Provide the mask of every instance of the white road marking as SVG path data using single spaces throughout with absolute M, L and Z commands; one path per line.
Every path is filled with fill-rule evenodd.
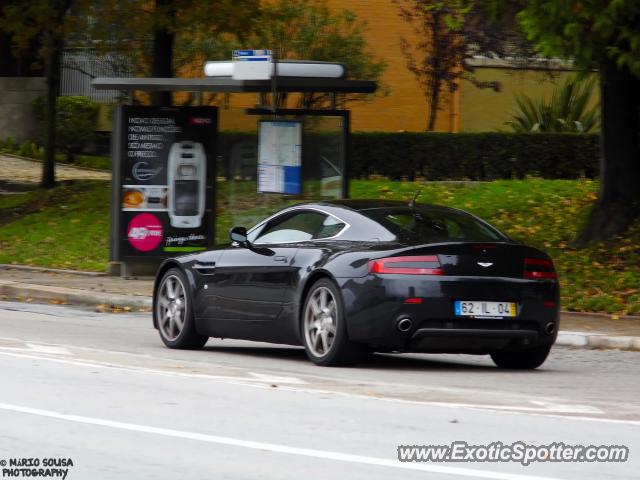
M 539 407 L 532 407 L 516 405 L 504 405 L 476 404 L 453 402 L 437 402 L 433 401 L 427 402 L 398 399 L 399 401 L 403 401 L 411 403 L 427 403 L 434 406 L 452 406 L 460 408 L 466 408 L 485 409 L 505 411 L 539 413 L 566 413 L 589 414 L 603 414 L 604 412 L 596 407 L 585 405 L 567 405 L 553 404 L 549 402 L 541 402 L 547 404 Z M 591 418 L 594 420 L 601 420 L 597 418 Z M 388 400 L 385 398 L 379 398 L 382 400 Z M 539 403 L 533 401 L 530 403 Z
M 70 356 L 73 354 L 68 349 L 63 347 L 43 344 L 33 343 L 26 343 L 27 348 L 31 351 L 47 354 L 60 355 Z
M 250 376 L 254 377 L 252 381 L 258 381 L 268 383 L 276 384 L 280 383 L 295 384 L 307 384 L 307 382 L 298 378 L 292 377 L 277 376 L 268 374 L 257 373 L 253 372 L 248 372 Z
M 278 385 L 280 391 L 284 391 L 311 394 L 325 394 L 346 397 L 398 403 L 450 408 L 462 408 L 483 411 L 501 411 L 506 413 L 523 415 L 527 414 L 578 421 L 589 421 L 640 426 L 640 421 L 582 416 L 573 416 L 561 415 L 547 407 L 533 407 L 513 405 L 499 405 L 411 400 L 394 397 L 385 397 L 307 387 L 288 385 Z M 175 372 L 120 365 L 104 362 L 96 362 L 57 358 L 0 351 L 0 355 L 38 360 L 84 367 L 109 369 L 141 374 L 202 379 L 206 380 L 221 381 L 228 384 L 269 389 L 274 377 L 267 377 L 269 381 L 265 381 L 265 378 L 250 378 L 238 376 L 220 376 L 182 372 Z M 303 381 L 294 377 L 278 377 L 282 379 L 293 379 Z M 600 413 L 605 413 L 594 407 L 589 407 Z M 565 410 L 560 413 L 572 413 Z M 582 413 L 581 410 L 574 413 Z
M 390 401 L 402 403 L 428 404 L 434 406 L 450 406 L 458 408 L 484 409 L 518 413 L 544 414 L 546 416 L 555 416 L 548 414 L 563 413 L 581 415 L 601 415 L 605 412 L 595 406 L 571 403 L 562 403 L 564 399 L 541 397 L 537 400 L 531 400 L 530 395 L 518 395 L 510 393 L 513 402 L 523 402 L 516 405 L 471 404 L 458 402 L 416 401 L 392 397 L 375 397 L 370 395 L 352 394 L 344 394 L 352 396 L 359 395 L 363 398 L 378 398 L 384 401 Z M 155 372 L 147 370 L 151 373 L 198 378 L 205 378 L 224 381 L 230 379 L 228 383 L 243 384 L 245 380 L 250 382 L 280 384 L 309 384 L 309 382 L 298 378 L 268 374 L 248 372 L 252 378 L 248 379 L 238 376 L 214 376 L 162 371 Z M 48 347 L 58 347 L 67 351 L 71 348 L 78 350 L 139 357 L 152 360 L 166 361 L 164 357 L 136 354 L 128 352 L 67 345 L 57 343 L 39 344 Z M 476 389 L 435 386 L 429 386 L 429 391 L 440 391 L 446 394 L 462 394 L 473 397 L 475 393 L 482 394 L 486 391 Z M 345 379 L 337 379 L 315 374 L 303 373 L 308 380 L 316 379 L 320 381 L 334 381 L 345 382 Z M 376 385 L 391 388 L 405 388 L 409 385 L 395 382 L 378 381 Z M 0 340 L 30 343 L 26 340 L 0 336 Z M 112 368 L 134 368 L 111 363 L 103 363 L 103 365 Z M 21 351 L 25 350 L 15 347 L 0 347 L 0 350 Z M 313 388 L 313 392 L 342 394 L 344 392 L 326 391 Z M 590 417 L 573 417 L 577 418 L 598 421 L 605 421 L 610 420 Z M 229 367 L 225 365 L 206 362 L 208 367 Z M 625 423 L 638 424 L 634 421 L 621 421 Z M 241 371 L 242 367 L 231 367 Z M 620 422 L 620 420 L 609 419 L 615 422 Z M 536 406 L 528 406 L 524 404 L 531 404 Z
M 30 353 L 38 353 L 69 356 L 73 355 L 70 351 L 64 348 L 53 346 L 42 345 L 36 344 L 31 344 L 27 343 L 25 347 L 10 347 L 6 346 L 0 347 L 0 351 L 1 350 Z
M 306 382 L 300 379 L 293 377 L 286 377 L 262 376 L 252 377 L 216 375 L 166 371 L 140 367 L 121 365 L 105 362 L 56 358 L 13 352 L 7 352 L 0 348 L 0 355 L 20 358 L 24 358 L 85 367 L 111 369 L 137 373 L 176 377 L 192 378 L 223 381 L 230 383 L 246 385 L 253 384 L 272 384 L 276 378 L 280 383 L 306 384 Z
M 604 413 L 599 409 L 588 405 L 574 404 L 566 404 L 547 401 L 541 400 L 531 400 L 530 402 L 534 404 L 534 405 L 538 405 L 548 410 L 560 413 L 571 413 L 594 414 L 600 414 Z
M 292 446 L 213 435 L 109 420 L 105 419 L 68 414 L 53 411 L 10 404 L 0 403 L 0 410 L 49 418 L 82 424 L 93 425 L 123 430 L 179 438 L 203 442 L 291 455 L 303 456 L 325 460 L 332 460 L 371 466 L 387 467 L 404 470 L 415 470 L 443 474 L 495 480 L 560 480 L 552 477 L 544 477 L 475 469 L 438 465 L 427 463 L 400 462 L 396 460 L 330 451 L 297 447 Z

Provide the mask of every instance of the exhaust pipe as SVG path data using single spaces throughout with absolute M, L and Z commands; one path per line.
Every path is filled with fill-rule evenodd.
M 544 330 L 547 335 L 552 335 L 555 331 L 556 326 L 554 322 L 549 322 L 545 325 Z
M 400 332 L 406 332 L 410 330 L 412 326 L 412 321 L 410 318 L 406 317 L 406 318 L 399 319 L 397 323 L 397 327 Z

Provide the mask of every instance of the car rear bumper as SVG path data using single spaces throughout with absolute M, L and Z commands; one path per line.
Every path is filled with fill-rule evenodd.
M 471 329 L 453 328 L 449 329 L 421 328 L 414 332 L 408 340 L 399 348 L 404 351 L 442 353 L 490 353 L 491 351 L 509 348 L 523 348 L 541 345 L 539 332 L 535 330 L 513 330 Z
M 533 330 L 498 331 L 489 329 L 463 329 L 457 328 L 447 329 L 421 328 L 413 333 L 410 340 L 419 340 L 425 338 L 434 338 L 438 337 L 443 338 L 468 338 L 472 337 L 481 338 L 525 339 L 533 340 L 537 340 L 539 335 L 537 331 Z
M 559 291 L 557 283 L 499 278 L 465 279 L 456 277 L 404 278 L 385 278 L 375 277 L 365 281 L 346 281 L 342 284 L 349 337 L 353 341 L 365 343 L 381 350 L 444 353 L 488 353 L 496 350 L 526 348 L 554 344 L 559 326 Z M 454 304 L 455 300 L 480 300 L 517 303 L 517 316 L 509 318 L 465 317 L 455 315 Z M 400 321 L 409 319 L 409 328 L 400 328 Z M 408 298 L 419 298 L 421 303 L 405 303 Z

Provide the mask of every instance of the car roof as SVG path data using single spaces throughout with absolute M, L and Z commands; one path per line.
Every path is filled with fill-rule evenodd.
M 338 199 L 336 200 L 330 200 L 317 203 L 317 205 L 325 205 L 346 208 L 360 212 L 361 211 L 377 209 L 402 208 L 410 209 L 409 202 L 405 201 L 378 199 Z M 460 212 L 460 210 L 454 208 L 433 204 L 416 202 L 415 208 L 437 211 L 449 211 Z
M 257 228 L 261 225 L 282 214 L 302 209 L 316 209 L 334 216 L 347 224 L 349 226 L 339 234 L 341 240 L 361 241 L 363 237 L 375 238 L 375 241 L 396 241 L 398 237 L 376 219 L 376 213 L 384 213 L 390 210 L 408 212 L 412 210 L 408 202 L 404 201 L 377 199 L 337 199 L 335 200 L 311 201 L 290 206 L 265 219 L 253 228 Z M 465 211 L 454 208 L 433 204 L 425 204 L 419 203 L 414 207 L 419 211 L 425 212 L 462 214 L 472 217 L 486 224 L 486 222 Z M 508 237 L 491 225 L 487 224 L 490 228 L 506 238 Z M 357 228 L 348 228 L 353 226 Z
M 346 207 L 357 211 L 361 210 L 377 208 L 407 206 L 408 202 L 403 202 L 391 200 L 373 199 L 337 199 L 335 200 L 329 200 L 321 203 L 324 203 L 330 205 Z

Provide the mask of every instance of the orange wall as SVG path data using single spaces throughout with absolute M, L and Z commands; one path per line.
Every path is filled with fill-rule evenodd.
M 411 40 L 413 33 L 410 26 L 399 17 L 397 6 L 389 0 L 327 0 L 329 7 L 336 11 L 349 10 L 355 13 L 359 19 L 367 22 L 368 27 L 364 34 L 368 44 L 367 51 L 378 59 L 384 59 L 387 65 L 381 83 L 381 90 L 388 89 L 389 95 L 377 94 L 373 100 L 365 101 L 351 102 L 346 106 L 352 111 L 351 122 L 352 131 L 425 131 L 428 119 L 428 105 L 423 93 L 415 77 L 406 67 L 406 62 L 399 45 L 401 36 Z M 452 100 L 448 94 L 444 92 L 436 128 L 441 131 L 457 131 L 456 119 L 452 117 L 450 105 Z M 232 95 L 230 105 L 234 107 L 247 107 L 255 105 L 257 100 L 256 95 Z M 233 122 L 228 126 L 240 127 L 241 123 Z M 290 106 L 295 103 L 293 97 L 290 102 Z
M 364 35 L 368 45 L 367 51 L 378 60 L 383 59 L 387 65 L 382 77 L 380 90 L 388 90 L 388 96 L 378 93 L 372 100 L 351 102 L 345 107 L 351 110 L 351 131 L 424 131 L 427 127 L 429 108 L 423 92 L 413 74 L 407 69 L 405 60 L 400 47 L 400 38 L 403 37 L 411 41 L 415 38 L 412 29 L 398 14 L 398 6 L 390 0 L 327 0 L 329 7 L 335 11 L 349 10 L 356 14 L 359 20 L 368 23 Z M 452 112 L 457 112 L 458 94 L 453 95 L 443 92 L 441 106 L 437 119 L 436 130 L 443 131 L 458 131 L 458 120 Z M 257 96 L 233 94 L 230 103 L 231 107 L 251 107 L 257 103 Z M 221 127 L 242 128 L 243 120 L 232 115 L 228 119 L 235 118 L 228 123 L 225 121 Z M 198 72 L 180 72 L 186 76 L 202 76 L 200 69 Z M 295 98 L 290 98 L 289 106 L 295 105 Z
M 349 10 L 355 13 L 360 20 L 366 20 L 368 28 L 364 35 L 368 43 L 369 52 L 388 63 L 382 81 L 390 90 L 390 95 L 385 97 L 377 96 L 373 101 L 365 103 L 352 103 L 349 107 L 352 111 L 352 130 L 421 131 L 426 130 L 428 115 L 428 105 L 423 93 L 415 77 L 406 67 L 405 59 L 400 48 L 400 38 L 405 36 L 410 42 L 413 35 L 411 26 L 398 16 L 398 6 L 388 0 L 328 0 L 329 7 L 336 10 Z M 448 94 L 442 103 L 443 108 L 438 114 L 437 130 L 451 131 L 452 127 Z

